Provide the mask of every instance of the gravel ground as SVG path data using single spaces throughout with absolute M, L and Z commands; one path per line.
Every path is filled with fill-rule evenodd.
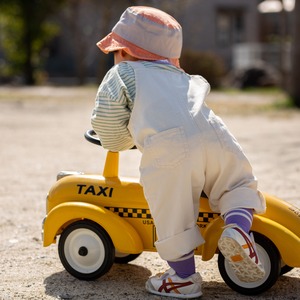
M 138 259 L 127 265 L 114 265 L 108 274 L 93 282 L 85 282 L 75 279 L 64 270 L 58 257 L 56 244 L 43 249 L 41 237 L 41 225 L 45 212 L 45 198 L 48 190 L 55 181 L 56 174 L 61 170 L 76 170 L 98 173 L 102 170 L 105 151 L 101 148 L 84 141 L 83 132 L 90 128 L 90 115 L 96 88 L 59 88 L 49 87 L 27 88 L 16 88 L 0 87 L 0 130 L 2 138 L 0 152 L 1 157 L 0 188 L 0 299 L 79 299 L 162 299 L 160 297 L 147 294 L 144 289 L 144 283 L 150 275 L 165 270 L 166 266 L 155 253 L 143 253 Z M 266 94 L 225 94 L 213 92 L 207 101 L 216 109 L 240 142 L 253 165 L 254 170 L 259 180 L 259 189 L 282 198 L 300 208 L 300 133 L 300 112 L 295 110 L 277 110 L 269 106 L 277 100 L 277 96 Z M 196 258 L 197 267 L 203 278 L 203 299 L 300 299 L 300 272 L 297 268 L 279 278 L 275 286 L 262 295 L 254 297 L 242 296 L 228 288 L 219 275 L 215 257 L 208 262 L 203 262 L 200 256 Z M 135 151 L 129 151 L 121 154 L 120 174 L 137 177 L 139 154 Z

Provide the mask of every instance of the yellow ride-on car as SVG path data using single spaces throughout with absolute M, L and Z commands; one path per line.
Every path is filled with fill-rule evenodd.
M 58 250 L 61 262 L 67 271 L 78 279 L 85 280 L 93 280 L 100 277 L 110 270 L 113 263 L 126 263 L 132 261 L 144 251 L 156 251 L 154 244 L 156 237 L 155 225 L 152 218 L 144 196 L 142 188 L 137 179 L 120 178 L 118 174 L 119 160 L 119 153 L 108 151 L 102 175 L 86 174 L 79 172 L 60 172 L 55 183 L 50 190 L 47 197 L 46 214 L 43 223 L 43 243 L 45 247 L 55 243 L 59 235 Z M 224 224 L 219 214 L 212 211 L 209 206 L 207 197 L 203 195 L 199 198 L 200 204 L 198 223 L 199 229 L 206 242 L 196 250 L 196 254 L 201 256 L 203 261 L 208 261 L 217 253 L 219 271 L 226 284 L 234 290 L 240 293 L 250 295 L 262 293 L 274 285 L 279 276 L 289 271 L 295 267 L 300 267 L 300 210 L 284 201 L 264 193 L 267 203 L 267 209 L 264 215 L 254 215 L 253 225 L 251 229 L 255 238 L 257 250 L 266 271 L 265 277 L 260 281 L 248 283 L 239 280 L 218 249 L 217 243 L 222 231 Z M 92 130 L 85 133 L 86 140 L 100 145 L 99 141 Z

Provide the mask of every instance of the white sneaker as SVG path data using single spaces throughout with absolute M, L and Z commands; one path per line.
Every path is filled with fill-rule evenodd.
M 202 279 L 199 273 L 196 273 L 187 278 L 183 279 L 178 276 L 175 271 L 171 268 L 164 273 L 151 277 L 148 279 L 145 286 L 147 291 L 153 294 L 177 298 L 194 298 L 201 297 L 202 293 L 201 289 Z
M 263 278 L 265 274 L 264 269 L 260 261 L 255 247 L 255 243 L 253 235 L 249 235 L 239 227 L 235 225 L 228 225 L 224 230 L 218 242 L 219 249 L 234 271 L 239 280 L 246 282 L 254 282 L 259 280 Z

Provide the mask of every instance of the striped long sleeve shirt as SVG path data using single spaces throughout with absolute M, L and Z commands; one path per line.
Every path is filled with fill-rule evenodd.
M 131 112 L 133 108 L 136 90 L 134 70 L 130 65 L 125 62 L 123 62 L 116 65 L 108 71 L 99 87 L 96 97 L 94 111 L 93 109 L 91 120 L 92 126 L 100 139 L 102 146 L 106 149 L 113 151 L 120 151 L 129 149 L 134 146 L 134 143 L 130 133 L 127 127 L 129 122 Z M 177 68 L 169 64 L 157 63 L 142 61 L 141 63 L 148 65 L 150 64 L 156 68 L 162 68 L 175 71 Z

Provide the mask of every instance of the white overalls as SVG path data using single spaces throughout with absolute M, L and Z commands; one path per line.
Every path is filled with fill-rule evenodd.
M 129 62 L 135 71 L 136 87 L 136 96 L 128 127 L 135 143 L 142 153 L 140 169 L 141 181 L 157 231 L 158 240 L 155 244 L 158 252 L 163 259 L 173 261 L 188 253 L 204 242 L 196 222 L 199 210 L 199 199 L 202 189 L 209 198 L 209 202 L 212 210 L 223 214 L 230 210 L 237 208 L 253 208 L 258 214 L 265 211 L 265 202 L 263 196 L 258 192 L 256 179 L 253 175 L 251 167 L 240 146 L 219 118 L 205 105 L 204 100 L 210 89 L 209 84 L 200 76 L 190 76 L 180 70 L 176 71 L 171 71 L 145 66 L 138 62 Z

